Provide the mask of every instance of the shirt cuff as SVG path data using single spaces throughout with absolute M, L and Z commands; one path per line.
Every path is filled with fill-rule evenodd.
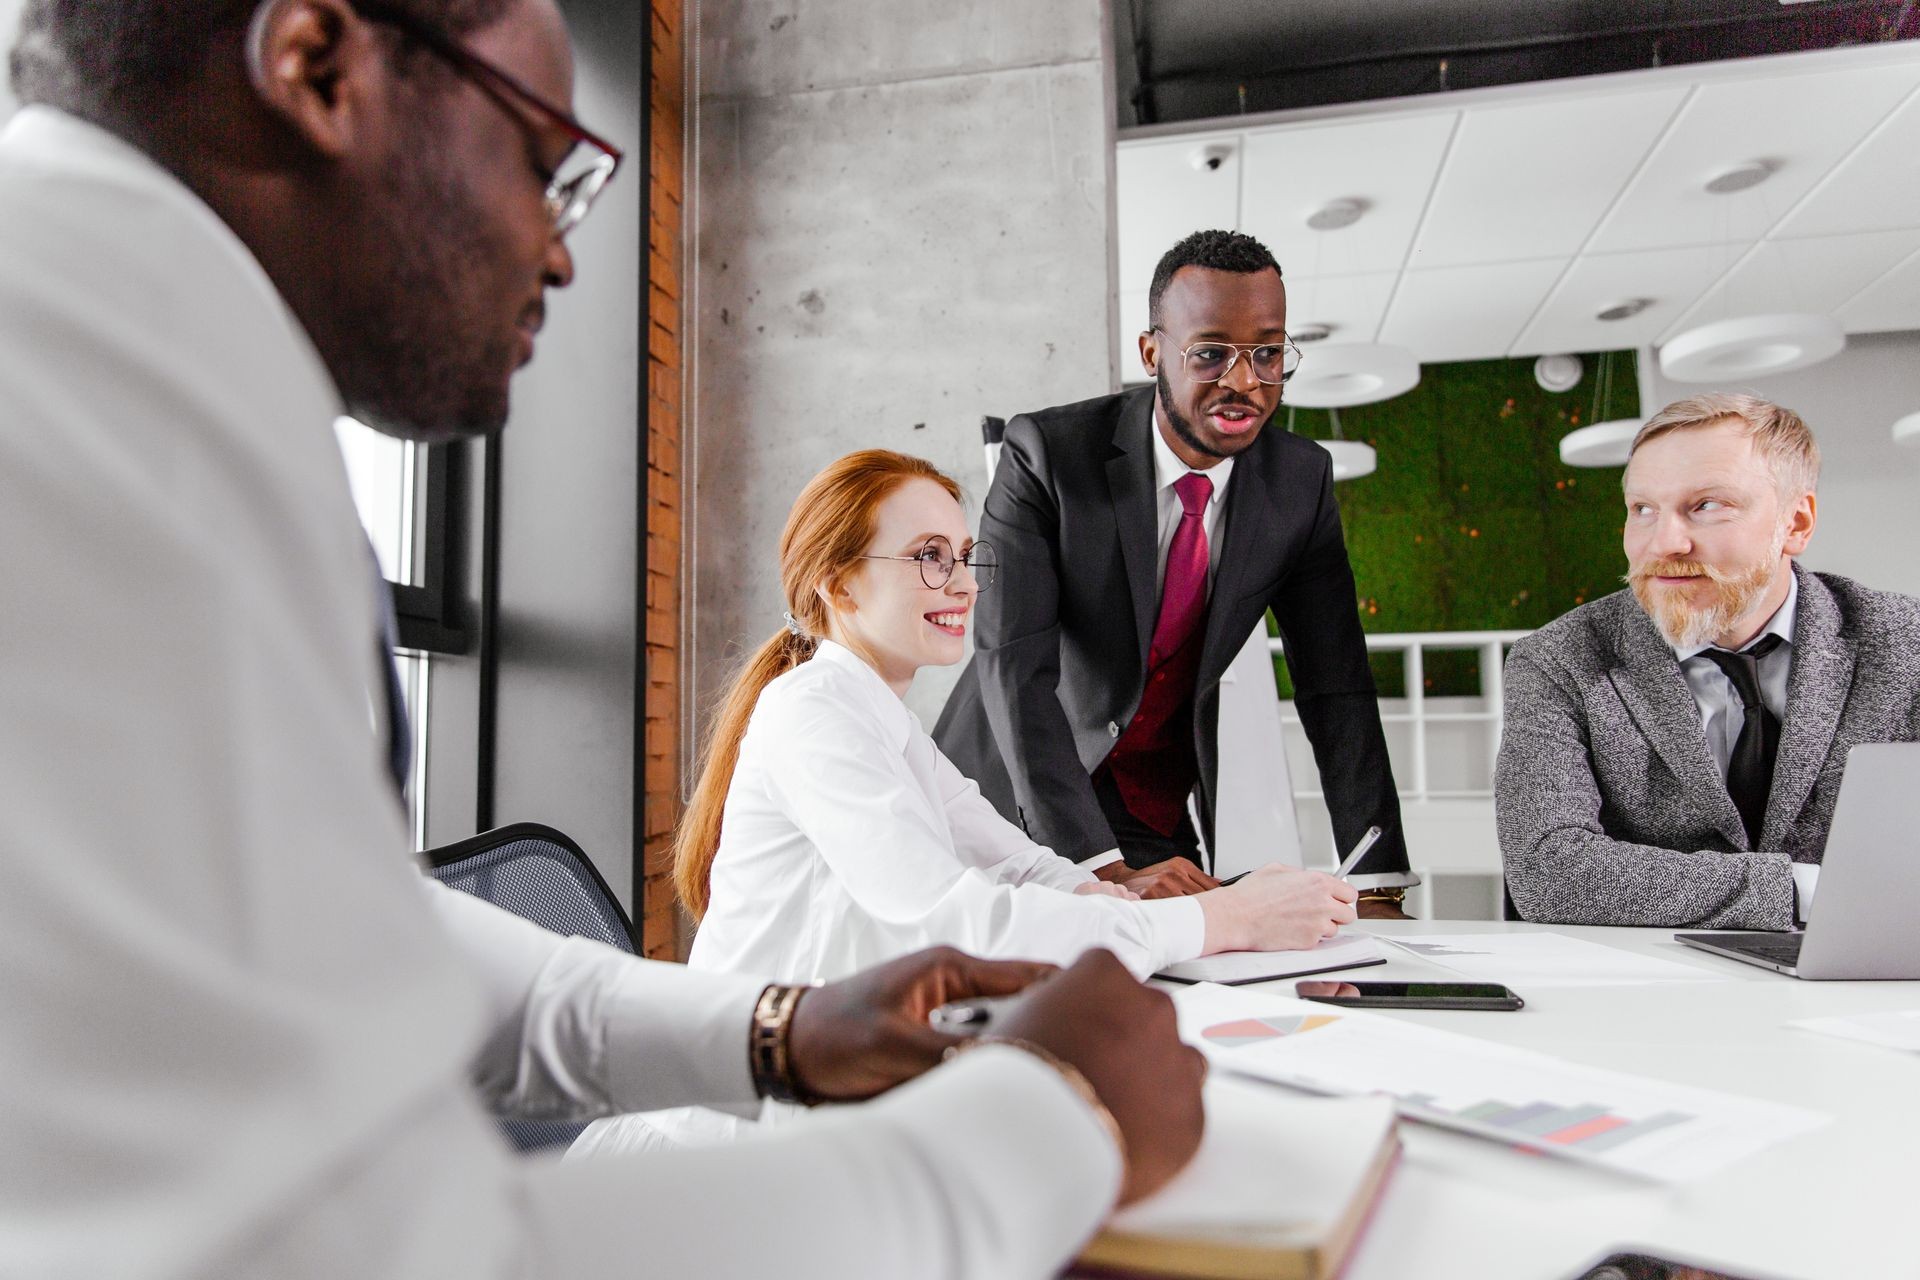
M 1077 864 L 1083 871 L 1096 872 L 1101 868 L 1121 860 L 1123 855 L 1117 847 L 1101 853 L 1092 855 Z
M 1401 887 L 1411 888 L 1422 883 L 1421 876 L 1411 871 L 1362 874 L 1352 874 L 1346 877 L 1347 882 L 1358 890 Z
M 762 977 L 691 969 L 682 965 L 641 961 L 631 964 L 607 1006 L 604 1076 L 611 1099 L 620 1109 L 636 1111 L 695 1104 L 751 1116 L 759 1106 L 751 1077 L 748 1046 L 754 1006 L 768 982 Z
M 1820 864 L 1795 862 L 1791 866 L 1795 892 L 1794 918 L 1796 923 L 1804 923 L 1814 897 L 1821 868 Z
M 1187 896 L 1148 900 L 1135 904 L 1150 923 L 1155 955 L 1150 972 L 1157 972 L 1171 964 L 1199 957 L 1205 949 L 1205 914 L 1197 896 Z

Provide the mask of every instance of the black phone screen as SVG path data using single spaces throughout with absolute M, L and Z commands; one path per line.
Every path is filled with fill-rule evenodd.
M 1296 994 L 1301 998 L 1332 1004 L 1354 1006 L 1502 1009 L 1519 1009 L 1523 1002 L 1510 989 L 1500 984 L 1463 982 L 1384 982 L 1301 981 L 1296 984 Z

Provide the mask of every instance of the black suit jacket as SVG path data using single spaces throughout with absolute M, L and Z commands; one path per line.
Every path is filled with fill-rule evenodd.
M 976 652 L 934 728 L 938 745 L 1010 820 L 1021 822 L 1033 838 L 1077 862 L 1117 846 L 1090 779 L 1139 705 L 1158 602 L 1152 387 L 1015 417 L 1008 425 L 978 535 L 999 552 L 1001 574 L 977 605 Z M 1296 705 L 1315 753 L 1339 844 L 1350 848 L 1376 822 L 1385 836 L 1356 870 L 1364 874 L 1407 870 L 1405 841 L 1325 450 L 1270 423 L 1237 459 L 1229 482 L 1195 696 L 1201 817 L 1210 844 L 1216 800 L 1219 679 L 1269 608 L 1276 615 L 1296 690 Z

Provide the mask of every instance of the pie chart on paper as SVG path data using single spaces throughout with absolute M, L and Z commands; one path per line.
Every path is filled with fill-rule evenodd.
M 1303 1015 L 1249 1018 L 1219 1023 L 1204 1029 L 1202 1035 L 1206 1040 L 1223 1048 L 1237 1048 L 1269 1041 L 1278 1038 L 1306 1033 L 1342 1021 L 1338 1015 L 1309 1014 Z

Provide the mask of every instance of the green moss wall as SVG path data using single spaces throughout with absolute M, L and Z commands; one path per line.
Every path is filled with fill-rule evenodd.
M 1569 392 L 1549 393 L 1535 383 L 1532 358 L 1423 366 L 1420 386 L 1395 400 L 1339 411 L 1342 435 L 1372 445 L 1379 455 L 1376 473 L 1336 485 L 1364 628 L 1370 632 L 1530 629 L 1619 586 L 1622 573 L 1620 468 L 1573 468 L 1559 462 L 1558 442 L 1567 432 L 1594 421 L 1639 415 L 1633 352 L 1614 353 L 1606 403 L 1595 406 L 1601 358 L 1588 355 L 1583 380 Z M 1425 675 L 1430 695 L 1477 694 L 1480 688 L 1475 654 L 1429 654 Z M 1403 696 L 1400 656 L 1380 654 L 1373 663 L 1383 696 Z M 1291 429 L 1310 438 L 1333 435 L 1328 410 L 1293 410 Z M 1273 425 L 1287 425 L 1289 411 L 1283 407 Z

